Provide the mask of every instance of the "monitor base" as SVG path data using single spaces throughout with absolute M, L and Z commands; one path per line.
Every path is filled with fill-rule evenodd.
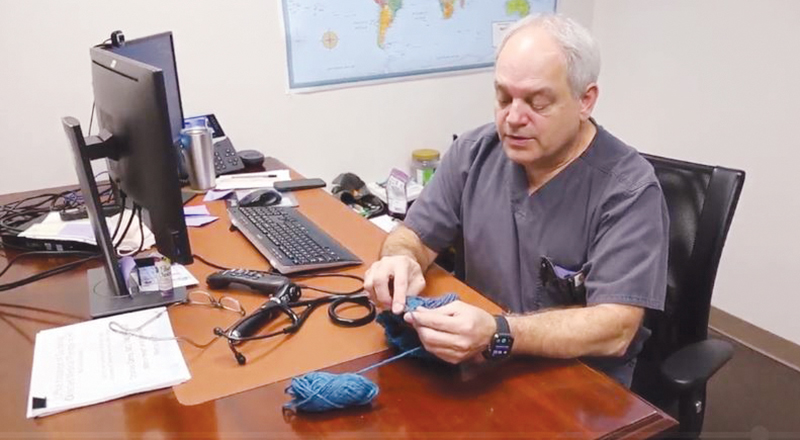
M 135 295 L 115 295 L 109 285 L 104 268 L 89 269 L 87 273 L 89 292 L 91 318 L 97 318 L 135 311 L 157 307 L 185 301 L 187 293 L 186 287 L 176 287 L 170 296 L 162 296 L 160 292 L 141 292 Z

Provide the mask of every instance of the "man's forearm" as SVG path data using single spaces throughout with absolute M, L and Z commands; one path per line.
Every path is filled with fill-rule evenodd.
M 603 304 L 588 307 L 556 309 L 530 315 L 512 316 L 508 319 L 515 340 L 513 349 L 514 353 L 559 358 L 574 358 L 584 356 L 622 356 L 638 330 L 644 313 L 642 308 L 633 306 L 613 304 Z
M 429 267 L 435 259 L 437 254 L 423 243 L 414 231 L 402 225 L 400 225 L 388 235 L 382 246 L 380 257 L 389 256 L 405 255 L 417 261 L 423 271 Z

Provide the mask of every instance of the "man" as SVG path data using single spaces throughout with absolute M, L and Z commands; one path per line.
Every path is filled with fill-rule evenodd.
M 439 253 L 460 238 L 463 242 L 466 282 L 513 314 L 493 317 L 485 311 L 459 301 L 434 309 L 405 313 L 404 319 L 415 327 L 425 349 L 447 362 L 460 363 L 481 354 L 491 359 L 506 357 L 506 353 L 562 358 L 581 358 L 629 387 L 637 355 L 650 332 L 642 326 L 644 308 L 663 309 L 666 284 L 668 229 L 667 209 L 652 167 L 636 152 L 594 122 L 590 117 L 598 96 L 599 52 L 590 34 L 572 20 L 556 15 L 528 16 L 510 29 L 498 51 L 495 70 L 496 121 L 459 137 L 444 158 L 432 181 L 409 211 L 404 224 L 389 235 L 382 248 L 381 259 L 368 270 L 364 286 L 377 303 L 397 314 L 403 313 L 406 296 L 419 294 L 425 287 L 424 272 Z

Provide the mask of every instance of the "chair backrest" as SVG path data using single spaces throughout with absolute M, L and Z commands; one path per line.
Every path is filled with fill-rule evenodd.
M 670 230 L 667 297 L 664 312 L 647 311 L 645 325 L 653 331 L 640 356 L 634 380 L 633 389 L 644 394 L 651 394 L 645 388 L 652 388 L 651 380 L 659 374 L 657 368 L 661 361 L 675 351 L 688 344 L 706 339 L 712 293 L 722 251 L 746 176 L 743 171 L 714 166 L 710 166 L 643 154 L 646 159 L 652 164 L 665 196 L 670 218 Z

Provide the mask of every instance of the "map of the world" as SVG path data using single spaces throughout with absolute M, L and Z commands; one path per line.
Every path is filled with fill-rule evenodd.
M 555 10 L 556 0 L 282 0 L 290 89 L 300 89 L 333 86 L 363 81 L 394 79 L 415 75 L 449 72 L 493 66 L 495 46 L 499 43 L 504 31 L 511 23 L 533 12 L 551 12 Z

